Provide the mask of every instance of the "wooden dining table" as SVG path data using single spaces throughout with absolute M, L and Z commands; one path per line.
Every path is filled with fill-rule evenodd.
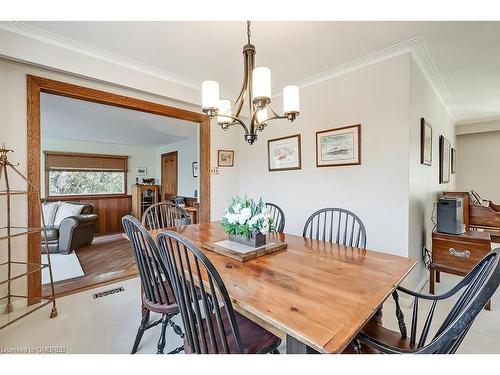
M 223 280 L 236 311 L 285 340 L 287 353 L 341 353 L 361 329 L 379 309 L 416 263 L 413 259 L 400 256 L 309 239 L 294 235 L 279 233 L 270 235 L 270 239 L 278 239 L 287 243 L 287 249 L 244 262 L 242 262 L 202 248 L 204 244 L 216 242 L 227 238 L 219 222 L 209 222 L 172 229 L 180 233 L 199 246 L 216 268 Z M 164 230 L 150 230 L 153 239 Z

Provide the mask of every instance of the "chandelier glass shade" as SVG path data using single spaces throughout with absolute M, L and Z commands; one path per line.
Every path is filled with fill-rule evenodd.
M 244 65 L 244 78 L 240 93 L 234 104 L 230 100 L 220 99 L 218 82 L 211 80 L 202 81 L 202 110 L 212 119 L 216 117 L 218 125 L 225 130 L 235 125 L 240 125 L 244 130 L 244 137 L 248 144 L 252 144 L 256 141 L 258 132 L 264 129 L 269 121 L 277 119 L 288 119 L 291 123 L 300 114 L 299 91 L 298 86 L 286 86 L 283 90 L 283 114 L 279 115 L 270 107 L 271 99 L 271 70 L 266 67 L 255 67 L 255 57 L 256 51 L 255 46 L 250 43 L 250 21 L 247 21 L 247 44 L 243 47 Z M 248 124 L 239 116 L 246 101 L 248 105 L 249 117 Z

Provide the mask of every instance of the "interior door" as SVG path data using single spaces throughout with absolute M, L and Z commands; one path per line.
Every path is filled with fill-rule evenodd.
M 177 155 L 177 151 L 160 155 L 161 157 L 161 200 L 165 200 L 168 196 L 176 196 L 178 187 L 178 170 Z

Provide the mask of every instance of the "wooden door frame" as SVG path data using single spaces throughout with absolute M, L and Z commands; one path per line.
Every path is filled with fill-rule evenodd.
M 200 194 L 200 222 L 210 222 L 210 120 L 205 114 L 125 96 L 82 86 L 31 75 L 27 75 L 27 176 L 36 188 L 40 189 L 41 185 L 40 166 L 41 150 L 40 117 L 40 97 L 42 92 L 82 100 L 145 112 L 173 118 L 200 123 L 199 133 L 200 177 L 199 183 Z M 28 303 L 33 304 L 39 301 L 42 293 L 40 272 L 28 275 Z M 41 253 L 40 248 L 41 238 L 40 234 L 30 234 L 28 238 L 28 262 L 35 263 L 41 263 Z M 28 227 L 40 227 L 40 218 L 37 214 L 37 194 L 31 189 L 28 195 Z
M 161 170 L 160 191 L 161 191 L 160 195 L 164 194 L 163 189 L 163 158 L 170 155 L 175 155 L 176 157 L 176 174 L 177 172 L 176 180 L 177 178 L 176 185 L 176 191 L 175 195 L 178 195 L 178 151 L 171 151 L 173 152 L 169 152 L 161 154 L 161 161 L 160 166 L 161 164 Z M 160 196 L 160 201 L 161 201 L 165 198 L 162 196 Z

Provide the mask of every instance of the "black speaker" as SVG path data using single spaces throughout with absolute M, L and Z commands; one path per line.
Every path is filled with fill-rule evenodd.
M 437 232 L 452 234 L 463 234 L 465 231 L 465 227 L 463 221 L 463 198 L 446 196 L 439 199 L 437 206 Z

